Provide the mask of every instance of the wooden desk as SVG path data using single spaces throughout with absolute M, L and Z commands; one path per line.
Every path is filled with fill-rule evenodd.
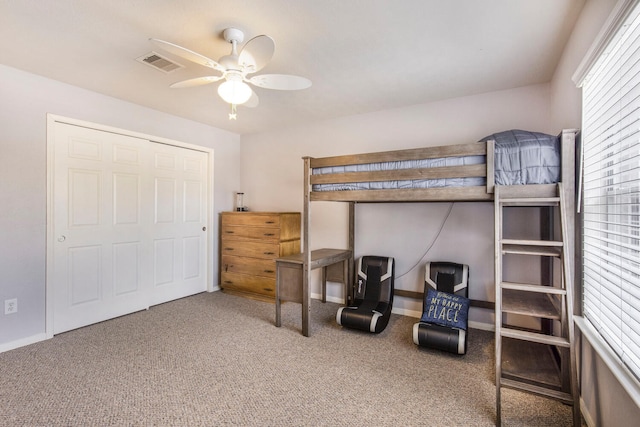
M 309 301 L 303 301 L 303 272 L 304 254 L 300 253 L 276 259 L 276 294 L 275 298 L 276 310 L 276 326 L 281 327 L 281 301 L 287 301 L 302 303 L 303 313 L 308 310 Z M 345 304 L 351 299 L 351 278 L 349 274 L 349 267 L 353 260 L 353 255 L 350 250 L 326 249 L 311 250 L 311 260 L 310 269 L 322 268 L 322 303 L 326 302 L 326 284 L 327 280 L 343 283 L 345 290 Z M 308 323 L 308 317 L 303 316 L 303 323 L 302 328 L 304 336 L 308 336 L 308 324 L 304 325 L 305 319 Z

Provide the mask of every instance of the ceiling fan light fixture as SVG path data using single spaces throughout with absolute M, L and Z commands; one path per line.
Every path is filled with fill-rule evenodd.
M 259 35 L 246 42 L 238 54 L 238 44 L 244 41 L 244 33 L 236 28 L 226 28 L 223 33 L 224 40 L 231 44 L 231 53 L 222 57 L 217 61 L 185 48 L 162 40 L 151 38 L 150 41 L 159 48 L 197 64 L 213 69 L 221 73 L 217 75 L 198 77 L 185 80 L 171 84 L 171 88 L 187 88 L 226 80 L 218 86 L 218 95 L 231 106 L 231 112 L 228 117 L 232 120 L 237 118 L 237 105 L 244 105 L 251 108 L 257 107 L 259 101 L 258 97 L 248 84 L 267 89 L 286 90 L 298 90 L 305 89 L 311 86 L 311 81 L 303 77 L 284 74 L 265 74 L 249 77 L 247 76 L 263 69 L 271 59 L 274 53 L 275 43 L 273 39 L 266 35 Z
M 251 96 L 252 92 L 251 88 L 239 78 L 234 78 L 231 76 L 218 87 L 218 93 L 224 101 L 230 104 L 240 105 L 248 101 Z

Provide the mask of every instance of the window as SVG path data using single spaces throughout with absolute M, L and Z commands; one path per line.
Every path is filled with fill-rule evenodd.
M 588 71 L 582 83 L 583 93 L 583 262 L 583 313 L 628 368 L 640 379 L 640 247 L 639 243 L 640 157 L 640 8 L 634 0 L 621 26 Z

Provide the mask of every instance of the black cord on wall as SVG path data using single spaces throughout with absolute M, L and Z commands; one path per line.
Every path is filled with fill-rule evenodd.
M 406 275 L 416 268 L 422 262 L 436 242 L 440 235 L 452 211 L 454 204 L 455 203 L 451 202 L 448 211 L 443 219 L 438 231 L 430 243 L 427 247 L 422 255 L 414 265 L 410 269 L 403 273 L 395 276 L 395 279 L 399 279 Z

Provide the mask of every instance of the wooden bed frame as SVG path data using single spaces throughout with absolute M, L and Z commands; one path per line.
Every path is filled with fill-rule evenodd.
M 355 207 L 356 203 L 487 201 L 493 201 L 494 183 L 494 141 L 433 147 L 318 158 L 304 157 L 303 257 L 302 322 L 302 331 L 305 336 L 309 335 L 310 286 L 311 262 L 310 219 L 312 201 L 332 201 L 349 203 L 349 229 L 348 248 L 355 257 Z M 486 186 L 445 187 L 418 189 L 346 190 L 338 191 L 313 191 L 313 184 L 333 184 L 398 180 L 457 178 L 464 177 L 486 177 Z M 415 160 L 479 155 L 487 156 L 485 164 L 437 167 L 433 168 L 339 173 L 327 174 L 312 174 L 315 168 L 410 160 Z M 575 148 L 577 129 L 566 129 L 560 133 L 561 155 L 561 174 L 570 226 L 569 235 L 574 235 L 575 166 Z M 518 185 L 501 187 L 501 195 L 512 197 L 549 197 L 555 194 L 556 184 L 539 184 L 535 185 Z M 421 298 L 422 293 L 396 290 L 395 295 Z M 353 264 L 349 271 L 350 280 L 353 280 Z M 573 240 L 569 246 L 573 249 Z

